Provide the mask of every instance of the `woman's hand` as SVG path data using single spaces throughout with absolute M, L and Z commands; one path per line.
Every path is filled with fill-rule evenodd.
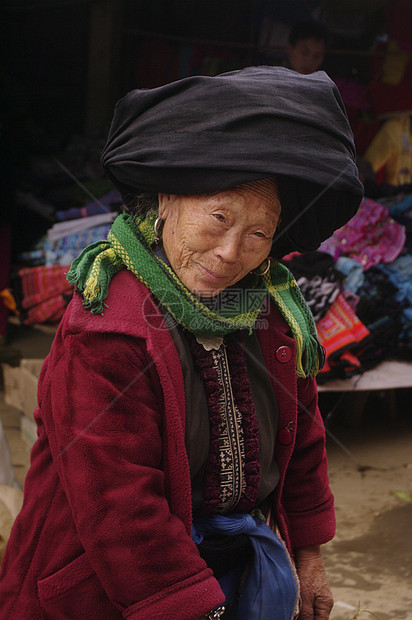
M 295 555 L 296 566 L 300 582 L 301 594 L 301 608 L 299 616 L 299 620 L 328 620 L 333 604 L 333 599 L 327 579 L 323 561 L 319 547 L 309 547 L 296 550 Z

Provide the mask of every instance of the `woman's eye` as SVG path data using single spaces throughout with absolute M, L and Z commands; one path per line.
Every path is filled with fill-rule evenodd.
M 266 235 L 263 233 L 259 231 L 258 231 L 254 233 L 255 235 L 256 236 L 263 239 L 266 239 Z
M 219 221 L 224 222 L 225 220 L 225 219 L 224 215 L 223 215 L 219 213 L 214 213 L 216 214 L 213 214 L 215 218 Z

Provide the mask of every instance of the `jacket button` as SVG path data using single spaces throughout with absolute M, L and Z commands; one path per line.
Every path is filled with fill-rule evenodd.
M 278 438 L 279 442 L 283 445 L 289 445 L 292 441 L 292 436 L 289 430 L 285 428 L 284 429 L 280 429 L 278 433 Z
M 292 356 L 292 352 L 290 347 L 288 346 L 280 346 L 276 351 L 276 357 L 278 361 L 282 363 L 286 363 L 289 362 Z

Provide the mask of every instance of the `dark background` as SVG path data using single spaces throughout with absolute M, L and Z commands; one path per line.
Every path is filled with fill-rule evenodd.
M 2 9 L 0 41 L 1 127 L 1 162 L 2 186 L 0 216 L 11 221 L 13 229 L 13 253 L 17 254 L 48 228 L 49 222 L 16 201 L 16 189 L 31 193 L 64 208 L 72 204 L 60 205 L 58 192 L 51 195 L 46 187 L 61 181 L 56 170 L 38 173 L 39 159 L 49 158 L 50 168 L 53 156 L 72 148 L 77 135 L 93 142 L 95 166 L 110 123 L 115 102 L 132 88 L 151 88 L 189 75 L 202 74 L 211 75 L 255 64 L 282 64 L 285 60 L 283 40 L 266 46 L 261 36 L 265 20 L 280 22 L 287 30 L 294 22 L 317 15 L 329 32 L 328 54 L 323 67 L 332 78 L 339 77 L 366 85 L 373 79 L 374 63 L 382 58 L 376 42 L 389 32 L 391 17 L 407 0 L 74 0 L 23 0 L 16 2 L 8 0 Z M 358 131 L 360 122 L 363 129 L 355 134 L 361 152 L 381 122 L 371 109 L 369 117 L 355 109 L 351 121 Z
M 369 57 L 365 54 L 371 47 L 377 34 L 385 32 L 387 15 L 392 3 L 384 0 L 338 0 L 327 2 L 319 0 L 153 0 L 58 1 L 25 0 L 17 2 L 9 2 L 3 7 L 1 45 L 1 75 L 3 95 L 8 106 L 8 115 L 3 122 L 19 122 L 21 129 L 34 131 L 37 125 L 48 131 L 51 140 L 68 138 L 73 132 L 104 131 L 105 127 L 87 126 L 88 90 L 92 74 L 98 70 L 98 63 L 92 54 L 104 56 L 104 47 L 112 52 L 111 66 L 104 66 L 110 94 L 106 99 L 106 124 L 110 118 L 114 102 L 132 88 L 151 87 L 191 74 L 211 72 L 210 58 L 215 58 L 217 69 L 239 68 L 273 58 L 259 51 L 259 35 L 263 18 L 274 19 L 289 25 L 298 20 L 312 15 L 315 7 L 332 12 L 359 16 L 351 31 L 330 32 L 330 47 L 325 67 L 330 74 L 354 76 L 358 79 L 368 80 Z M 103 23 L 98 24 L 100 9 L 113 30 L 109 35 Z M 193 56 L 184 63 L 184 54 Z M 282 60 L 282 52 L 279 48 L 278 59 Z

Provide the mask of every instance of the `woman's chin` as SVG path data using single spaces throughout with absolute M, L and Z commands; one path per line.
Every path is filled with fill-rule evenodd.
M 212 282 L 205 278 L 196 278 L 191 281 L 187 280 L 186 282 L 182 279 L 183 284 L 195 295 L 202 298 L 208 298 L 215 297 L 227 288 L 228 285 L 226 281 Z
M 192 293 L 198 297 L 203 298 L 211 298 L 215 297 L 225 290 L 226 287 L 212 287 L 214 288 L 208 287 L 209 288 L 203 287 L 196 287 L 192 289 L 190 289 Z

